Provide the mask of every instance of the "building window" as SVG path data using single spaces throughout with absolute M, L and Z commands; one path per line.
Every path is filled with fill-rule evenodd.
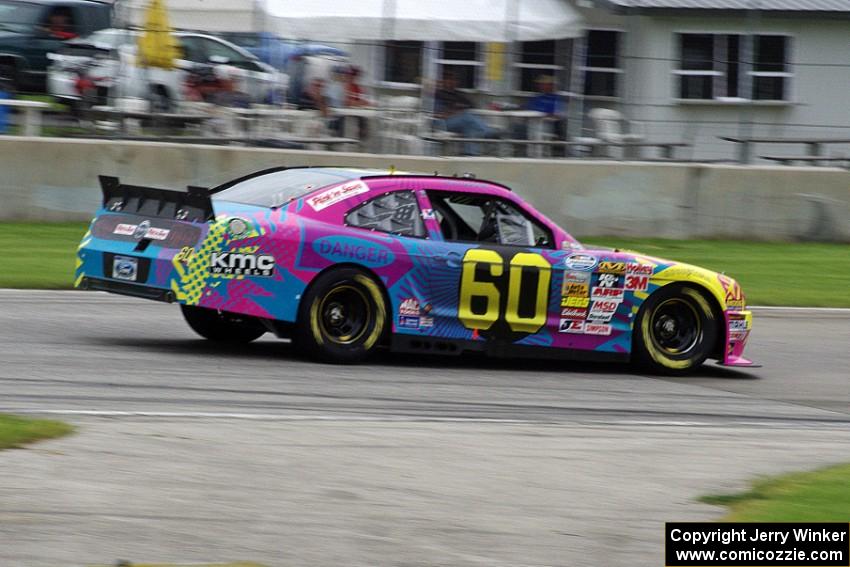
M 421 77 L 423 42 L 417 41 L 390 41 L 385 44 L 384 80 L 399 83 L 418 83 Z
M 678 97 L 682 99 L 696 99 L 707 100 L 727 98 L 738 98 L 760 100 L 788 100 L 788 82 L 791 76 L 788 58 L 790 38 L 784 36 L 764 35 L 748 36 L 733 34 L 679 34 L 680 54 L 680 68 L 673 72 L 678 78 Z M 745 63 L 744 50 L 748 41 L 751 45 L 754 53 L 754 61 L 750 69 Z M 747 77 L 751 86 L 749 92 L 744 85 Z
M 517 59 L 513 66 L 517 68 L 519 90 L 527 92 L 537 92 L 536 82 L 539 76 L 548 75 L 558 77 L 563 75 L 564 66 L 557 63 L 566 59 L 559 57 L 556 41 L 552 40 L 521 42 Z M 561 80 L 556 83 L 561 87 Z
M 480 60 L 479 44 L 472 42 L 442 42 L 440 49 L 440 57 L 435 61 L 440 68 L 439 77 L 443 78 L 447 72 L 453 73 L 460 88 L 476 88 L 479 70 L 484 65 Z
M 587 35 L 584 65 L 581 69 L 584 73 L 584 94 L 590 96 L 618 97 L 618 78 L 622 73 L 620 66 L 619 55 L 621 32 L 606 30 L 589 30 Z

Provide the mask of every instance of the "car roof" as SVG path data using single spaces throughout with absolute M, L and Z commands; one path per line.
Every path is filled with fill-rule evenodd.
M 426 173 L 400 172 L 393 169 L 363 168 L 324 166 L 294 166 L 290 167 L 277 167 L 260 170 L 245 176 L 227 182 L 212 189 L 212 194 L 221 191 L 244 181 L 270 174 L 288 170 L 309 170 L 314 171 L 318 174 L 326 174 L 335 176 L 340 178 L 340 182 L 355 180 L 366 180 L 412 178 L 444 179 L 455 181 L 468 181 L 472 184 L 481 185 L 488 185 L 502 190 L 511 191 L 510 187 L 492 181 L 476 178 L 473 174 L 453 175 L 441 175 L 437 172 L 430 174 Z M 316 190 L 330 186 L 326 184 L 315 188 Z

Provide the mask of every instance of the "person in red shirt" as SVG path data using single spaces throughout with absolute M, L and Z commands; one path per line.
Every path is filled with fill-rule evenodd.
M 78 34 L 71 30 L 71 26 L 69 22 L 69 15 L 61 9 L 55 9 L 49 16 L 46 28 L 47 33 L 52 37 L 63 41 L 78 37 Z
M 348 107 L 354 107 L 369 106 L 369 101 L 366 97 L 362 86 L 358 84 L 358 79 L 361 73 L 360 67 L 351 66 L 346 74 L 346 94 L 344 106 Z

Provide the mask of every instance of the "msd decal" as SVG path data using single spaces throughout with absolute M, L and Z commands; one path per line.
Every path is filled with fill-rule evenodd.
M 348 182 L 324 191 L 314 196 L 307 198 L 308 204 L 317 212 L 321 211 L 330 206 L 356 195 L 364 193 L 369 191 L 369 187 L 360 180 Z

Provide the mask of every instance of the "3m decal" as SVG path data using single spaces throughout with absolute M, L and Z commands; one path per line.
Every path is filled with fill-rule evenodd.
M 274 274 L 275 260 L 273 256 L 269 255 L 260 255 L 236 253 L 221 253 L 215 252 L 211 254 L 209 270 L 212 274 L 219 275 L 235 275 L 258 276 L 268 277 Z
M 533 253 L 516 253 L 508 262 L 498 251 L 483 249 L 469 249 L 463 257 L 458 312 L 459 321 L 468 329 L 489 330 L 498 320 L 503 320 L 511 331 L 518 333 L 534 333 L 540 330 L 546 322 L 548 297 L 551 278 L 551 265 L 542 255 Z M 524 277 L 525 273 L 534 277 Z M 520 308 L 522 302 L 524 309 Z
M 369 188 L 366 184 L 359 180 L 355 180 L 329 189 L 307 199 L 308 204 L 317 212 L 356 195 L 368 192 Z
M 625 289 L 631 291 L 647 291 L 650 277 L 647 275 L 641 275 L 627 274 L 625 277 Z
M 590 299 L 586 297 L 583 298 L 579 297 L 563 297 L 561 303 L 561 307 L 575 307 L 584 308 L 589 307 Z

